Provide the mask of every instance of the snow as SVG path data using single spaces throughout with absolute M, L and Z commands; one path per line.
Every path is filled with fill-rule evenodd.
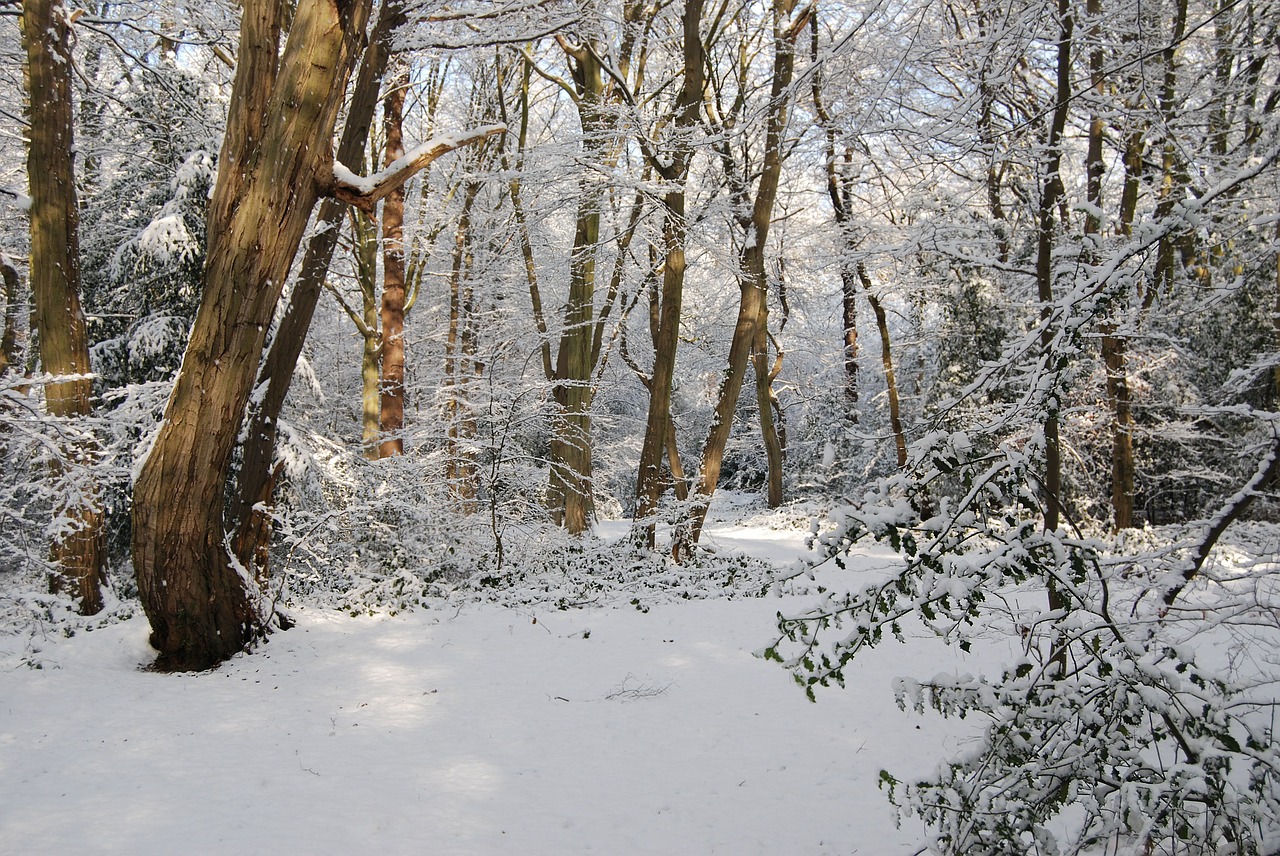
M 902 781 L 928 773 L 975 725 L 898 711 L 894 691 L 899 675 L 973 671 L 973 657 L 921 637 L 871 650 L 848 669 L 849 689 L 820 692 L 812 705 L 786 671 L 751 654 L 773 639 L 776 611 L 811 603 L 813 594 L 659 603 L 644 613 L 626 605 L 555 612 L 475 603 L 372 618 L 309 609 L 296 612 L 297 626 L 211 673 L 166 676 L 141 669 L 153 657 L 141 615 L 65 638 L 51 625 L 0 639 L 0 851 L 16 853 L 396 853 L 653 854 L 914 853 L 923 831 L 911 817 L 895 829 L 892 810 L 878 784 L 882 768 Z M 806 529 L 769 529 L 740 525 L 708 530 L 709 540 L 787 565 L 803 554 Z M 846 584 L 884 569 L 885 552 L 847 559 Z

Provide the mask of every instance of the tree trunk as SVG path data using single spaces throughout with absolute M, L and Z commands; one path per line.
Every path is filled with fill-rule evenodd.
M 266 628 L 254 581 L 230 549 L 223 519 L 224 496 L 233 451 L 276 305 L 318 194 L 334 184 L 330 143 L 347 79 L 364 36 L 369 0 L 299 0 L 283 53 L 278 55 L 281 6 L 276 0 L 244 0 L 241 46 L 217 181 L 211 202 L 202 300 L 162 426 L 136 481 L 133 511 L 133 557 L 142 602 L 152 627 L 151 643 L 159 652 L 156 667 L 166 671 L 210 668 L 244 648 Z
M 783 161 L 782 143 L 787 124 L 796 37 L 808 21 L 807 16 L 797 21 L 789 20 L 795 5 L 794 0 L 774 0 L 774 60 L 763 164 L 739 263 L 741 273 L 739 309 L 730 346 L 727 366 L 720 385 L 710 430 L 704 445 L 698 486 L 693 504 L 673 543 L 673 554 L 679 561 L 686 555 L 690 546 L 698 542 L 721 471 L 724 453 L 731 432 L 733 417 L 748 363 L 757 349 L 758 331 L 767 320 L 767 282 L 765 276 L 764 253 Z M 761 412 L 762 429 L 772 429 L 772 414 L 767 408 Z M 771 458 L 771 491 L 774 476 Z
M 855 275 L 842 261 L 841 278 L 841 291 L 843 342 L 843 363 L 845 378 L 844 391 L 847 404 L 849 408 L 851 422 L 857 423 L 857 406 L 859 402 L 858 338 L 857 321 Z
M 3 284 L 4 313 L 3 332 L 0 336 L 0 377 L 4 376 L 10 367 L 18 364 L 21 358 L 18 339 L 19 310 L 18 303 L 19 277 L 18 272 L 11 260 L 4 252 L 0 250 L 0 278 Z
M 778 424 L 775 418 L 774 405 L 777 400 L 772 388 L 773 375 L 770 371 L 768 317 L 768 282 L 767 275 L 762 269 L 757 276 L 763 295 L 760 305 L 760 315 L 754 333 L 751 362 L 755 379 L 756 401 L 767 465 L 767 488 L 766 499 L 769 508 L 776 508 L 781 505 L 783 497 L 783 446 Z M 763 268 L 763 250 L 759 261 Z
M 905 468 L 907 461 L 907 445 L 901 421 L 898 390 L 892 357 L 890 335 L 885 311 L 873 288 L 872 283 L 864 265 L 859 262 L 857 272 L 862 284 L 869 304 L 875 317 L 881 342 L 882 362 L 887 391 L 888 405 L 891 430 L 894 437 L 898 468 Z
M 270 505 L 277 424 L 339 237 L 342 218 L 348 207 L 335 199 L 325 199 L 317 215 L 317 228 L 310 240 L 288 303 L 258 374 L 258 386 L 265 386 L 265 394 L 255 403 L 249 416 L 250 424 L 242 448 L 242 463 L 237 477 L 238 489 L 232 500 L 228 521 L 240 528 L 237 535 L 237 555 L 246 567 L 254 556 L 265 557 L 271 526 L 266 507 Z M 352 92 L 336 161 L 356 171 L 364 165 L 366 143 L 378 100 L 378 93 L 390 53 L 390 43 L 395 32 L 406 20 L 401 2 L 384 0 Z M 265 565 L 256 569 L 259 576 L 266 573 Z
M 1276 289 L 1275 304 L 1272 318 L 1277 350 L 1280 349 L 1280 221 L 1278 221 L 1275 230 L 1276 251 L 1275 255 Z M 1280 363 L 1273 368 L 1273 395 L 1275 401 L 1280 402 Z
M 1059 0 L 1058 10 L 1060 29 L 1057 56 L 1055 104 L 1047 137 L 1037 232 L 1036 278 L 1041 311 L 1041 343 L 1045 358 L 1049 359 L 1055 336 L 1052 325 L 1054 292 L 1053 252 L 1057 228 L 1056 211 L 1064 193 L 1060 172 L 1062 153 L 1062 141 L 1069 109 L 1071 92 L 1071 50 L 1074 27 L 1074 13 L 1070 0 Z M 1051 532 L 1060 527 L 1061 499 L 1060 400 L 1053 398 L 1044 402 L 1045 471 L 1041 491 L 1044 503 L 1044 528 Z M 1049 605 L 1053 610 L 1065 608 L 1066 600 L 1050 580 Z M 1051 373 L 1058 367 L 1046 364 L 1045 370 Z
M 704 85 L 704 53 L 700 35 L 703 0 L 686 0 L 683 16 L 683 34 L 684 80 L 674 106 L 674 130 L 669 165 L 665 165 L 657 158 L 650 158 L 651 163 L 672 187 L 663 198 L 665 210 L 663 233 L 665 256 L 661 298 L 656 325 L 652 325 L 655 356 L 653 372 L 649 386 L 650 398 L 637 478 L 636 519 L 644 541 L 651 549 L 655 542 L 655 514 L 665 486 L 661 471 L 662 453 L 667 452 L 673 480 L 679 493 L 683 480 L 671 410 L 672 385 L 679 332 L 685 269 L 685 247 L 687 234 L 685 184 L 692 152 L 690 135 L 698 121 Z
M 478 181 L 469 181 L 464 189 L 463 204 L 455 234 L 455 242 L 450 281 L 450 311 L 446 346 L 445 383 L 447 396 L 445 404 L 447 429 L 449 442 L 446 478 L 450 494 L 466 514 L 474 513 L 479 487 L 479 473 L 474 456 L 469 450 L 476 433 L 476 421 L 471 408 L 469 390 L 474 374 L 474 359 L 476 348 L 471 277 L 472 255 L 472 210 L 481 186 Z
M 1159 106 L 1165 137 L 1161 155 L 1162 175 L 1156 210 L 1156 221 L 1162 222 L 1171 216 L 1179 199 L 1178 191 L 1184 182 L 1180 181 L 1177 145 L 1171 125 L 1176 121 L 1177 67 L 1178 49 L 1185 35 L 1188 9 L 1187 0 L 1177 0 L 1175 6 L 1172 38 L 1163 51 L 1164 73 Z M 1160 238 L 1157 246 L 1156 267 L 1152 285 L 1144 302 L 1148 307 L 1162 286 L 1167 290 L 1172 287 L 1175 268 L 1175 251 L 1179 235 L 1167 234 Z
M 383 285 L 381 315 L 382 327 L 380 425 L 379 457 L 384 458 L 402 455 L 405 395 L 405 350 L 404 333 L 406 289 L 403 232 L 405 189 L 401 186 L 391 191 L 384 201 L 382 211 L 383 263 Z M 409 84 L 408 68 L 402 66 L 391 82 L 383 100 L 385 147 L 385 164 L 389 166 L 404 155 L 403 140 L 403 115 L 405 92 Z
M 1111 321 L 1101 324 L 1101 351 L 1106 372 L 1106 394 L 1113 414 L 1110 497 L 1113 514 L 1113 526 L 1117 531 L 1133 527 L 1134 467 L 1131 414 L 1126 362 L 1127 341 L 1117 334 L 1117 325 Z M 1105 54 L 1102 45 L 1102 0 L 1088 0 L 1087 10 L 1090 17 L 1089 35 L 1092 42 L 1089 64 L 1092 95 L 1100 102 L 1091 108 L 1086 157 L 1086 196 L 1090 207 L 1085 218 L 1085 257 L 1094 265 L 1098 262 L 1102 237 L 1103 184 L 1105 173 L 1104 149 L 1104 122 L 1100 112 L 1105 92 Z
M 80 378 L 49 383 L 45 388 L 47 410 L 54 418 L 65 419 L 87 416 L 92 412 L 89 351 L 86 324 L 79 297 L 78 207 L 75 187 L 69 10 L 58 0 L 25 0 L 20 20 L 28 61 L 29 117 L 30 123 L 27 167 L 30 196 L 30 277 L 41 364 L 46 374 Z M 103 515 L 95 484 L 88 484 L 71 491 L 55 513 L 63 520 L 52 540 L 50 555 L 56 571 L 50 579 L 52 592 L 71 591 L 83 614 L 94 614 L 102 608 L 100 585 L 104 578 L 104 538 Z M 90 464 L 96 453 L 93 442 L 73 441 L 64 444 L 52 475 Z
M 570 287 L 565 323 L 557 354 L 554 395 L 559 411 L 551 447 L 551 496 L 553 516 L 570 534 L 580 534 L 589 529 L 593 515 L 591 430 L 590 413 L 593 394 L 591 382 L 594 366 L 591 360 L 593 325 L 596 248 L 599 239 L 600 201 L 599 190 L 585 187 L 575 230 L 574 249 L 570 264 Z
M 382 348 L 382 338 L 377 287 L 377 262 L 378 258 L 377 221 L 371 216 L 354 209 L 351 214 L 352 232 L 352 251 L 355 257 L 356 275 L 361 295 L 361 310 L 359 315 L 348 310 L 361 336 L 361 411 L 362 451 L 365 458 L 376 461 L 380 456 L 379 442 L 381 437 L 381 386 L 380 379 Z
M 812 62 L 811 93 L 816 115 L 825 136 L 824 164 L 827 192 L 832 205 L 834 218 L 846 245 L 850 242 L 846 234 L 852 200 L 848 178 L 841 174 L 837 156 L 836 138 L 837 132 L 823 99 L 824 76 L 819 61 L 819 15 L 816 9 L 810 16 L 810 57 Z M 850 260 L 842 257 L 840 262 L 843 345 L 844 391 L 850 422 L 856 424 L 858 419 L 859 385 L 857 311 L 858 280 Z
M 588 531 L 594 514 L 591 433 L 592 380 L 595 366 L 593 356 L 595 283 L 603 189 L 597 176 L 587 173 L 581 180 L 570 269 L 569 292 L 555 366 L 553 396 L 558 408 L 551 444 L 549 504 L 555 521 L 573 535 Z M 583 133 L 584 157 L 597 163 L 607 160 L 605 138 L 612 128 L 605 104 L 605 88 L 600 64 L 593 50 L 560 42 L 570 59 L 577 96 L 576 101 Z

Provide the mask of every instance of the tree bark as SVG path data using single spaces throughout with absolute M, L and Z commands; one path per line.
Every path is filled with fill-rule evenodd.
M 1127 341 L 1117 333 L 1117 326 L 1112 320 L 1101 324 L 1101 351 L 1106 373 L 1106 392 L 1113 419 L 1112 433 L 1110 497 L 1114 529 L 1118 531 L 1133 527 L 1134 467 L 1132 436 L 1133 424 L 1127 375 Z M 1100 254 L 1102 235 L 1103 183 L 1105 175 L 1104 144 L 1105 125 L 1100 111 L 1105 94 L 1105 56 L 1102 40 L 1102 0 L 1088 0 L 1087 9 L 1090 19 L 1089 35 L 1092 42 L 1089 61 L 1092 96 L 1099 101 L 1091 108 L 1086 155 L 1086 196 L 1090 207 L 1085 218 L 1085 250 L 1087 259 L 1096 266 Z
M 596 271 L 603 190 L 596 175 L 585 173 L 580 186 L 570 270 L 569 292 L 555 364 L 553 394 L 558 409 L 551 446 L 549 501 L 553 519 L 573 535 L 588 531 L 594 514 L 590 408 L 593 400 L 593 350 Z M 607 160 L 605 137 L 612 130 L 605 102 L 605 88 L 602 69 L 594 50 L 586 45 L 572 46 L 562 39 L 561 44 L 569 58 L 577 96 L 576 101 L 583 133 L 584 158 L 598 163 Z
M 283 53 L 278 54 L 281 6 L 277 0 L 245 0 L 240 57 L 232 92 L 230 114 L 210 210 L 203 297 L 162 426 L 136 481 L 133 511 L 133 556 L 141 599 L 152 628 L 151 644 L 159 651 L 156 667 L 163 670 L 207 669 L 245 648 L 267 626 L 253 578 L 233 553 L 223 522 L 224 497 L 233 451 L 275 308 L 314 204 L 321 192 L 334 184 L 330 143 L 343 92 L 365 31 L 370 0 L 299 0 Z
M 28 61 L 29 115 L 30 122 L 27 167 L 30 196 L 30 278 L 34 301 L 34 321 L 43 371 L 55 377 L 79 376 L 45 385 L 47 413 L 58 419 L 71 419 L 92 414 L 90 370 L 86 322 L 80 302 L 79 223 L 75 182 L 69 10 L 58 0 L 26 0 L 22 6 L 21 27 Z M 104 519 L 95 483 L 71 491 L 55 512 L 62 521 L 51 542 L 50 557 L 56 569 L 49 582 L 52 592 L 71 592 L 83 614 L 94 614 L 102 608 L 100 585 L 104 579 Z M 93 443 L 73 440 L 64 444 L 51 476 L 89 464 L 97 453 Z
M 1272 317 L 1277 349 L 1280 349 L 1280 221 L 1278 221 L 1275 228 L 1275 239 L 1277 248 L 1275 254 L 1276 289 L 1274 309 Z M 1280 363 L 1273 368 L 1273 395 L 1275 401 L 1280 402 Z
M 402 456 L 405 400 L 405 346 L 404 335 L 406 290 L 403 230 L 405 195 L 404 187 L 400 184 L 384 199 L 382 211 L 383 262 L 381 379 L 379 458 Z M 391 82 L 383 100 L 385 151 L 385 166 L 390 167 L 404 155 L 403 140 L 403 115 L 405 92 L 409 84 L 408 67 L 402 66 Z
M 844 250 L 850 250 L 852 242 L 850 217 L 852 204 L 851 181 L 847 175 L 841 173 L 837 158 L 836 131 L 823 99 L 822 90 L 824 78 L 819 64 L 819 37 L 818 14 L 816 10 L 810 18 L 811 56 L 815 69 L 812 78 L 811 92 L 816 114 L 825 134 L 824 164 L 827 193 L 833 209 L 833 214 Z M 842 254 L 840 265 L 843 344 L 844 391 L 850 422 L 856 424 L 858 420 L 859 386 L 857 310 L 858 279 L 853 261 Z M 847 158 L 850 151 L 846 148 L 845 153 Z
M 455 233 L 455 242 L 450 281 L 450 311 L 446 347 L 445 379 L 447 432 L 449 443 L 446 477 L 450 494 L 466 514 L 474 513 L 479 489 L 479 472 L 475 459 L 469 448 L 476 435 L 476 422 L 469 395 L 471 382 L 475 374 L 475 355 L 476 351 L 473 290 L 470 278 L 472 263 L 472 211 L 481 186 L 479 181 L 468 181 L 464 190 L 463 205 Z
M 1164 77 L 1160 94 L 1159 109 L 1165 136 L 1161 154 L 1162 174 L 1156 209 L 1156 222 L 1161 222 L 1171 216 L 1178 199 L 1178 190 L 1184 182 L 1180 181 L 1177 146 L 1171 126 L 1176 120 L 1176 104 L 1178 67 L 1177 62 L 1178 49 L 1185 35 L 1188 10 L 1187 0 L 1177 0 L 1175 6 L 1172 37 L 1162 53 Z M 1157 246 L 1156 267 L 1151 288 L 1144 301 L 1144 306 L 1149 306 L 1162 286 L 1167 290 L 1172 287 L 1175 270 L 1175 252 L 1179 234 L 1166 234 L 1160 238 Z

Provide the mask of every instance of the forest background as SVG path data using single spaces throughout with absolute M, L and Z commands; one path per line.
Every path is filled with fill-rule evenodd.
M 812 693 L 910 614 L 963 647 L 969 628 L 1004 621 L 1027 645 L 1000 678 L 933 682 L 917 695 L 944 712 L 990 715 L 988 749 L 905 791 L 949 848 L 1024 848 L 1064 806 L 1085 807 L 1076 846 L 1196 840 L 1208 852 L 1265 852 L 1276 839 L 1275 658 L 1241 669 L 1237 654 L 1265 650 L 1277 629 L 1274 541 L 1227 563 L 1213 551 L 1232 524 L 1272 521 L 1280 447 L 1279 6 L 1263 0 L 831 3 L 641 2 L 382 3 L 325 1 L 82 5 L 0 1 L 0 104 L 0 140 L 0 262 L 4 276 L 0 572 L 22 609 L 51 614 L 136 601 L 148 615 L 160 670 L 207 669 L 287 626 L 290 603 L 403 609 L 459 585 L 500 590 L 555 569 L 564 603 L 628 574 L 733 579 L 738 564 L 698 545 L 715 491 L 734 488 L 815 523 L 817 542 L 837 560 L 861 537 L 885 539 L 904 559 L 892 577 L 780 619 L 775 657 Z M 1027 584 L 1044 590 L 1040 608 L 1008 607 L 1000 593 Z M 600 543 L 595 520 L 634 520 L 623 542 Z

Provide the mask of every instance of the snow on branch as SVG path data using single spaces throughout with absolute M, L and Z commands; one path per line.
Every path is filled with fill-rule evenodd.
M 366 211 L 371 210 L 376 203 L 404 184 L 439 157 L 453 150 L 485 140 L 489 137 L 505 133 L 507 129 L 502 123 L 480 127 L 460 134 L 442 134 L 431 138 L 409 151 L 378 172 L 366 177 L 357 175 L 338 161 L 333 162 L 331 183 L 324 189 L 326 194 Z

